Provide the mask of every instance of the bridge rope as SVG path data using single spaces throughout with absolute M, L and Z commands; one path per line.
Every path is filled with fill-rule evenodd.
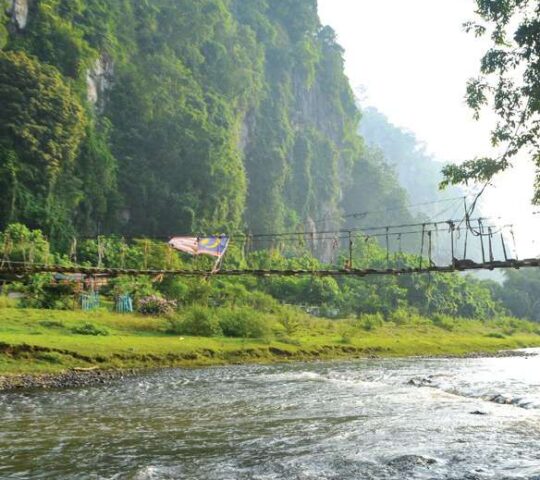
M 277 275 L 307 275 L 330 276 L 353 275 L 362 277 L 372 275 L 430 274 L 470 270 L 505 268 L 519 268 L 538 265 L 536 259 L 519 262 L 513 226 L 498 226 L 485 224 L 486 218 L 470 219 L 467 213 L 467 223 L 474 221 L 478 223 L 478 230 L 472 230 L 462 226 L 454 220 L 368 227 L 358 229 L 299 232 L 283 232 L 275 234 L 246 234 L 232 235 L 228 238 L 241 240 L 241 250 L 244 261 L 255 241 L 269 244 L 272 249 L 282 251 L 288 245 L 311 249 L 312 253 L 317 249 L 330 247 L 332 258 L 335 259 L 340 245 L 344 248 L 339 250 L 345 256 L 345 243 L 348 247 L 348 258 L 344 267 L 324 267 L 319 270 L 286 269 L 282 270 L 244 268 L 239 270 L 206 271 L 200 268 L 201 263 L 196 259 L 191 269 L 174 270 L 173 250 L 160 243 L 159 248 L 167 248 L 166 252 L 161 251 L 159 266 L 164 268 L 149 268 L 149 264 L 156 256 L 151 238 L 136 239 L 142 259 L 142 269 L 126 269 L 126 255 L 130 248 L 125 236 L 114 242 L 102 235 L 97 236 L 92 263 L 97 263 L 97 267 L 51 265 L 51 253 L 40 254 L 40 264 L 35 264 L 33 241 L 19 249 L 17 260 L 22 257 L 23 262 L 13 262 L 10 258 L 14 247 L 13 240 L 4 234 L 0 262 L 0 273 L 6 275 L 29 275 L 33 273 L 80 273 L 91 276 L 148 275 L 210 276 L 215 275 L 254 275 L 258 276 Z M 386 249 L 386 268 L 380 268 L 384 257 L 375 259 L 377 268 L 354 268 L 354 250 L 358 238 L 365 238 L 367 258 L 370 258 L 370 240 L 379 239 Z M 418 267 L 408 267 L 403 259 L 403 238 L 421 234 Z M 482 260 L 479 264 L 467 259 L 469 235 L 478 237 L 481 245 Z M 442 225 L 447 225 L 450 238 L 451 264 L 446 265 L 441 254 L 440 234 L 446 232 Z M 495 261 L 494 236 L 500 232 L 504 261 Z M 509 228 L 514 247 L 515 259 L 509 259 L 503 231 Z M 78 260 L 78 239 L 73 237 L 67 256 L 75 264 Z M 457 252 L 463 230 L 465 234 L 463 259 L 459 261 Z M 489 259 L 487 258 L 484 237 L 487 238 Z M 106 265 L 112 263 L 121 267 L 111 268 Z M 332 242 L 322 247 L 320 242 Z M 426 253 L 428 265 L 424 264 Z
M 31 264 L 27 262 L 13 262 L 3 265 L 0 269 L 0 273 L 21 276 L 39 273 L 80 274 L 97 277 L 102 276 L 106 277 L 123 276 L 155 276 L 159 275 L 168 276 L 202 277 L 215 276 L 241 276 L 245 275 L 258 276 L 344 276 L 354 276 L 363 277 L 377 275 L 394 275 L 417 274 L 446 273 L 481 270 L 514 269 L 540 267 L 540 258 L 535 259 L 498 261 L 483 263 L 476 263 L 471 261 L 463 262 L 457 261 L 454 265 L 442 266 L 433 265 L 423 268 L 397 268 L 379 269 L 375 268 L 351 269 L 326 269 L 318 270 L 296 269 L 242 269 L 222 270 L 214 272 L 205 270 L 181 270 L 151 269 L 145 270 L 113 268 L 107 268 L 37 264 Z

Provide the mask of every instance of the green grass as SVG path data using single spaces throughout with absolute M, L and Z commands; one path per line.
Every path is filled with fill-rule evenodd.
M 271 326 L 271 334 L 264 339 L 202 338 L 168 333 L 169 325 L 167 319 L 115 314 L 104 311 L 88 313 L 64 311 L 22 309 L 0 306 L 0 375 L 55 373 L 74 368 L 91 368 L 116 369 L 184 366 L 188 367 L 234 363 L 266 363 L 275 361 L 355 358 L 371 356 L 463 355 L 474 352 L 493 352 L 498 350 L 540 346 L 539 326 L 510 319 L 503 319 L 485 324 L 478 321 L 446 319 L 440 327 L 418 317 L 403 325 L 388 323 L 366 330 L 365 319 L 336 321 L 316 319 L 295 311 L 295 328 L 287 336 L 279 317 L 283 312 L 275 314 L 261 314 Z M 75 332 L 99 333 L 84 335 Z

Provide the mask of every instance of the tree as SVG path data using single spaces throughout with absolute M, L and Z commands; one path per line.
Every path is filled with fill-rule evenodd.
M 0 50 L 3 49 L 7 42 L 8 38 L 8 31 L 6 26 L 7 22 L 7 14 L 6 16 L 3 0 L 0 0 Z
M 503 287 L 500 291 L 496 293 L 499 298 L 514 316 L 540 322 L 540 272 L 533 269 L 525 271 L 509 271 L 504 275 L 506 276 Z
M 56 68 L 42 64 L 21 52 L 0 52 L 0 150 L 0 226 L 15 221 L 21 221 L 33 226 L 45 227 L 50 232 L 54 232 L 55 227 L 64 228 L 69 222 L 71 211 L 79 201 L 80 185 L 73 171 L 77 153 L 85 132 L 86 117 L 78 100 Z
M 493 146 L 503 148 L 503 153 L 497 157 L 483 157 L 468 161 L 459 166 L 453 165 L 444 168 L 445 179 L 442 186 L 470 181 L 488 182 L 497 174 L 511 167 L 511 160 L 521 151 L 527 151 L 538 168 L 533 203 L 540 204 L 540 22 L 540 2 L 533 0 L 476 0 L 479 21 L 465 23 L 465 29 L 479 37 L 490 33 L 493 44 L 481 61 L 481 74 L 478 78 L 470 80 L 467 87 L 467 102 L 474 111 L 475 118 L 479 118 L 481 110 L 490 104 L 500 119 L 492 132 L 491 139 Z

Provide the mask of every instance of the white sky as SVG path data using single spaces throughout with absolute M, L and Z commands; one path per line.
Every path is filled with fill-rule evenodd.
M 466 105 L 464 99 L 466 83 L 469 78 L 478 75 L 480 58 L 489 45 L 489 41 L 477 39 L 463 31 L 462 25 L 465 21 L 474 19 L 475 1 L 469 0 L 319 0 L 319 11 L 322 22 L 331 26 L 336 30 L 340 44 L 345 48 L 346 68 L 353 90 L 365 89 L 363 105 L 372 105 L 388 116 L 392 123 L 412 131 L 440 161 L 460 162 L 490 152 L 489 132 L 496 118 L 487 112 L 479 123 L 473 120 L 471 111 Z M 482 208 L 484 214 L 503 217 L 503 223 L 514 223 L 521 257 L 540 255 L 540 239 L 535 243 L 535 238 L 540 232 L 540 215 L 532 215 L 533 211 L 540 209 L 531 206 L 534 172 L 533 164 L 523 160 L 515 169 L 497 179 L 495 186 L 486 193 Z

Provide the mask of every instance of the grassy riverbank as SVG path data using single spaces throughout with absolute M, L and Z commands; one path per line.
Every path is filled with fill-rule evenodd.
M 411 317 L 410 321 L 399 324 L 392 322 L 374 325 L 371 317 L 357 320 L 329 321 L 297 313 L 294 319 L 283 322 L 267 314 L 265 320 L 270 326 L 265 339 L 251 339 L 194 337 L 171 333 L 171 320 L 133 315 L 119 315 L 106 312 L 91 313 L 11 308 L 0 308 L 0 375 L 59 373 L 71 369 L 119 369 L 215 365 L 231 363 L 263 363 L 288 360 L 339 359 L 371 356 L 460 355 L 527 347 L 540 347 L 540 326 L 509 319 L 495 320 L 485 324 L 479 321 L 439 319 L 437 325 L 420 317 Z

